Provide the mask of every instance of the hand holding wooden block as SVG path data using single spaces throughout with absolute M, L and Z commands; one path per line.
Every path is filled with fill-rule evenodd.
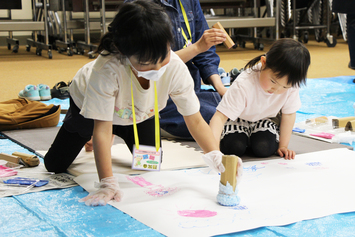
M 225 31 L 224 27 L 219 23 L 221 22 L 218 22 L 211 27 L 213 28 L 219 29 L 223 30 L 226 35 L 226 40 L 222 43 L 229 49 L 235 45 L 234 41 L 230 38 L 229 34 Z

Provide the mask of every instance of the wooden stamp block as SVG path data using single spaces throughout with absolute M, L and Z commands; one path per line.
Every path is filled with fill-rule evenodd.
M 24 153 L 20 152 L 13 152 L 12 155 L 15 156 L 19 157 L 25 164 L 26 165 L 31 167 L 38 166 L 40 162 L 38 157 L 37 156 Z
M 223 155 L 222 160 L 222 162 L 225 168 L 225 172 L 221 173 L 221 178 L 220 182 L 225 186 L 227 185 L 227 181 L 233 187 L 233 191 L 235 191 L 237 180 L 236 180 L 238 161 L 238 156 L 232 155 Z
M 219 23 L 221 22 L 218 22 L 211 27 L 213 28 L 220 29 L 224 31 L 226 35 L 227 36 L 225 41 L 222 43 L 229 49 L 235 45 L 234 41 L 230 38 L 229 34 L 225 31 L 224 27 Z
M 7 154 L 5 153 L 0 153 L 0 159 L 5 160 L 9 162 L 16 163 L 14 164 L 19 164 L 20 160 L 20 158 L 16 156 Z
M 345 127 L 348 122 L 354 120 L 355 120 L 355 117 L 343 117 L 345 118 L 332 119 L 332 127 L 335 128 L 340 128 Z

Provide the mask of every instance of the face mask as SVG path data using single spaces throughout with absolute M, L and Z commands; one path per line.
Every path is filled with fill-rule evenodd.
M 169 65 L 170 61 L 165 65 L 158 70 L 140 71 L 134 68 L 129 59 L 128 60 L 128 61 L 130 65 L 134 70 L 137 74 L 138 77 L 142 77 L 148 80 L 154 81 L 158 81 L 165 72 L 168 65 Z

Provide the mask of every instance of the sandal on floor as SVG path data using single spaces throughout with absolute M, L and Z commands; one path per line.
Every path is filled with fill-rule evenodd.
M 54 87 L 51 90 L 51 94 L 52 98 L 56 98 L 63 99 L 69 98 L 69 84 L 68 86 L 65 82 L 61 81 L 61 82 L 56 83 Z

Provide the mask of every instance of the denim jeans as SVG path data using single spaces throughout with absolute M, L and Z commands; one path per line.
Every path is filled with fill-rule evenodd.
M 187 139 L 191 139 L 191 135 L 188 130 L 182 115 L 178 112 L 176 107 L 172 100 L 169 98 L 166 108 L 160 112 L 160 120 L 161 128 L 167 132 L 173 135 L 178 137 Z M 209 124 L 209 122 L 216 111 L 216 108 L 221 99 L 220 95 L 216 92 L 205 91 L 195 92 L 200 102 L 200 112 L 205 121 Z
M 221 99 L 220 95 L 216 92 L 204 91 L 201 90 L 201 78 L 205 84 L 209 83 L 207 79 L 214 74 L 218 74 L 218 67 L 220 60 L 219 56 L 215 52 L 216 49 L 214 45 L 207 51 L 196 56 L 191 60 L 186 63 L 187 66 L 194 81 L 194 89 L 200 102 L 200 113 L 208 124 L 214 114 L 217 106 Z M 191 137 L 183 118 L 179 113 L 171 99 L 169 99 L 167 103 L 167 107 L 160 112 L 161 119 L 160 120 L 162 129 L 171 134 L 178 137 L 191 139 Z M 205 31 L 209 28 L 198 0 L 180 0 L 185 9 L 191 30 L 192 43 L 194 43 L 200 39 Z M 179 2 L 178 0 L 160 0 L 160 3 L 165 6 L 165 9 L 171 20 L 173 27 L 173 32 L 175 43 L 172 48 L 175 51 L 183 48 L 185 41 L 182 35 L 181 28 L 182 28 L 184 32 L 188 32 L 186 26 Z

